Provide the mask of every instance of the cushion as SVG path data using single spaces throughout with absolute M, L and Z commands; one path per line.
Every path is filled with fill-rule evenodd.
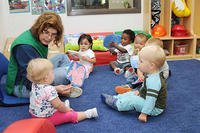
M 7 58 L 0 52 L 0 65 L 1 63 L 0 72 L 0 80 L 1 78 L 4 74 L 7 74 L 8 68 L 8 64 L 9 62 Z
M 0 82 L 1 80 L 3 75 L 7 74 L 8 68 L 8 64 L 9 62 L 5 56 L 0 52 L 0 65 L 1 63 L 0 72 Z M 0 88 L 0 102 L 3 101 L 3 93 Z M 2 88 L 1 85 L 0 87 Z
M 1 80 L 0 87 L 0 106 L 15 106 L 24 105 L 29 103 L 29 99 L 27 98 L 20 98 L 13 96 L 11 96 L 7 95 L 5 88 L 6 79 L 6 75 L 8 70 L 8 64 L 9 62 L 5 56 L 1 53 L 0 54 L 0 65 L 1 63 L 0 72 L 0 82 Z
M 95 52 L 96 62 L 94 65 L 96 66 L 103 65 L 108 65 L 111 61 L 115 61 L 117 56 L 113 54 L 112 54 L 108 51 L 103 51 L 105 52 L 101 51 L 95 51 L 94 54 Z M 71 56 L 69 53 L 68 56 L 70 59 L 71 60 L 78 61 L 79 59 L 78 58 L 74 58 L 74 56 Z
M 87 33 L 90 34 L 92 36 L 93 40 L 93 45 L 92 50 L 97 51 L 105 51 L 109 50 L 105 47 L 103 42 L 105 37 L 110 34 L 113 34 L 113 32 L 98 32 L 94 33 Z
M 108 49 L 104 46 L 103 41 L 104 40 L 95 39 L 97 40 L 93 40 L 92 50 L 97 51 L 107 51 Z
M 75 34 L 69 34 L 64 36 L 64 42 L 65 48 L 65 52 L 66 54 L 68 50 L 72 50 L 77 51 L 79 50 L 78 40 L 80 36 L 82 33 L 79 33 Z
M 0 94 L 2 94 L 2 96 L 0 98 L 0 106 L 10 107 L 15 106 L 20 106 L 29 104 L 29 98 L 21 98 L 14 96 L 8 95 L 6 92 L 5 88 L 5 84 L 0 84 Z
M 93 43 L 92 50 L 97 51 L 106 51 L 108 50 L 105 46 L 104 48 L 103 41 L 106 35 L 110 34 L 114 34 L 111 32 L 100 32 L 98 33 L 87 33 L 85 34 L 90 34 L 93 39 Z M 68 50 L 72 50 L 77 51 L 79 50 L 78 40 L 81 34 L 84 34 L 82 33 L 76 33 L 78 34 L 73 34 L 65 35 L 64 38 L 65 49 L 65 53 L 67 53 Z
M 79 45 L 78 44 L 74 44 L 68 43 L 66 44 L 65 45 L 65 52 L 66 54 L 68 50 L 72 50 L 77 51 L 79 50 Z
M 96 63 L 95 64 L 96 66 L 101 65 L 108 65 L 111 61 L 115 61 L 117 57 L 115 54 L 112 54 L 108 51 L 103 52 L 97 51 L 95 51 Z
M 104 42 L 103 43 L 105 47 L 109 48 L 109 44 L 113 42 L 119 44 L 121 41 L 121 35 L 114 34 L 110 34 L 108 35 L 104 38 Z
M 3 53 L 6 57 L 8 60 L 10 57 L 10 49 L 11 45 L 15 38 L 13 37 L 8 37 L 6 40 L 4 47 Z
M 40 118 L 29 118 L 31 119 L 27 119 L 19 120 L 13 123 L 6 128 L 3 132 L 6 133 L 17 133 L 15 132 L 24 133 L 56 133 L 56 129 L 54 125 L 46 119 Z
M 105 46 L 104 48 L 103 41 L 98 39 L 97 40 L 93 40 L 92 50 L 95 51 L 107 51 L 108 50 Z M 77 51 L 79 50 L 79 45 L 78 44 L 74 44 L 68 43 L 66 44 L 65 45 L 65 52 L 67 53 L 68 50 L 72 50 Z

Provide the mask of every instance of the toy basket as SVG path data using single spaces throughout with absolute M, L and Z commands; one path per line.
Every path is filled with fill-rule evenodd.
M 176 44 L 174 48 L 174 54 L 179 55 L 188 54 L 189 50 L 189 44 L 181 43 L 180 44 Z

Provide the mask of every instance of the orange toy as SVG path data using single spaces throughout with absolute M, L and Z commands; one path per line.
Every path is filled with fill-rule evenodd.
M 164 27 L 165 26 L 163 26 L 159 24 L 158 24 L 154 26 L 152 30 L 152 35 L 155 37 L 161 37 L 166 35 L 166 31 Z
M 129 87 L 123 86 L 117 86 L 115 87 L 115 91 L 117 94 L 121 94 L 132 91 L 133 89 Z

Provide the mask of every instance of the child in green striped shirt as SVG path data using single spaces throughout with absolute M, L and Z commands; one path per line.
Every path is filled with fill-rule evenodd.
M 112 96 L 107 94 L 103 94 L 101 95 L 103 102 L 104 102 L 109 106 L 118 111 L 127 111 L 134 110 L 141 113 L 138 118 L 138 119 L 143 122 L 147 122 L 147 117 L 148 115 L 152 116 L 156 116 L 162 113 L 164 110 L 166 106 L 166 99 L 167 95 L 166 86 L 166 82 L 164 78 L 162 72 L 161 74 L 160 69 L 163 65 L 166 59 L 165 54 L 162 48 L 155 45 L 151 45 L 153 46 L 147 46 L 143 48 L 142 49 L 139 53 L 139 68 L 145 75 L 144 83 L 143 83 L 142 87 L 138 90 Z

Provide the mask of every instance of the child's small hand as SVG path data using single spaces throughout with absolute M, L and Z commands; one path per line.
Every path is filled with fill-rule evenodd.
M 89 58 L 86 56 L 81 56 L 81 59 L 85 61 L 89 61 Z
M 143 113 L 141 113 L 138 118 L 141 122 L 147 122 L 147 115 Z
M 116 43 L 113 42 L 109 44 L 109 47 L 116 47 L 117 43 Z
M 134 94 L 137 96 L 139 96 L 139 91 L 137 90 L 133 92 L 135 93 Z
M 137 48 L 134 50 L 134 54 L 137 55 L 139 52 L 140 51 L 139 48 Z
M 143 74 L 138 74 L 138 80 L 141 82 L 143 82 L 145 77 L 144 76 Z
M 115 54 L 116 52 L 115 53 L 115 48 L 109 48 L 109 50 L 111 54 Z

